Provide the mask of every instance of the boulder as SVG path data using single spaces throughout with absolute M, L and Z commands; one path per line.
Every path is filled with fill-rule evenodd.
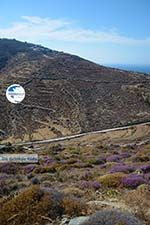
M 82 216 L 78 217 L 71 219 L 68 225 L 80 225 L 84 222 L 89 219 L 89 216 Z

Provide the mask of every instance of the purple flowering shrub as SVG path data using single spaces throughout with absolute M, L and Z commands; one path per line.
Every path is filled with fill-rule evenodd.
M 13 174 L 15 174 L 19 172 L 20 166 L 18 164 L 12 163 L 3 163 L 1 164 L 0 165 L 0 173 Z
M 90 182 L 85 180 L 81 180 L 78 185 L 79 185 L 79 188 L 82 189 L 86 189 L 90 187 Z
M 46 156 L 44 158 L 43 156 L 42 163 L 42 164 L 46 166 L 50 164 L 55 163 L 54 159 L 50 158 L 52 157 Z
M 111 168 L 109 172 L 112 173 L 121 172 L 126 173 L 130 173 L 134 171 L 135 170 L 134 166 L 130 165 L 120 164 L 116 165 L 115 166 Z
M 5 174 L 1 174 L 0 177 L 0 182 L 2 180 L 6 180 L 8 177 L 9 176 Z
M 131 174 L 127 176 L 122 179 L 122 183 L 124 187 L 131 188 L 135 188 L 142 184 L 146 183 L 146 181 L 143 177 L 142 175 L 132 174 Z
M 146 165 L 142 165 L 140 168 L 140 170 L 141 170 L 145 173 L 146 173 L 150 172 L 150 164 L 144 164 Z
M 30 165 L 26 165 L 24 168 L 24 173 L 27 174 L 31 173 L 33 170 L 34 172 L 34 170 L 36 167 L 36 165 L 32 164 L 28 164 Z
M 150 173 L 146 173 L 145 175 L 144 173 L 144 178 L 146 181 L 146 183 L 150 185 Z
M 114 155 L 108 156 L 106 160 L 108 161 L 106 162 L 118 162 L 123 158 L 119 155 L 115 154 Z
M 101 186 L 100 182 L 96 181 L 92 181 L 91 183 L 91 187 L 95 189 L 96 190 L 100 188 Z
M 127 152 L 123 152 L 125 153 L 121 153 L 120 156 L 120 157 L 125 159 L 130 157 L 132 155 Z
M 102 210 L 97 212 L 91 216 L 90 215 L 89 219 L 82 223 L 81 225 L 105 225 L 103 224 L 110 225 L 143 225 L 143 223 L 141 222 L 131 214 L 126 212 L 122 212 L 118 210 L 112 209 L 114 210 L 105 209 L 107 210 Z
M 96 190 L 100 188 L 101 186 L 100 182 L 96 181 L 90 181 L 82 180 L 81 182 L 80 180 L 78 187 L 81 189 L 95 189 Z

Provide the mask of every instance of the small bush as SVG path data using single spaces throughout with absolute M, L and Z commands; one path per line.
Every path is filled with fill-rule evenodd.
M 150 184 L 150 173 L 146 173 L 144 176 L 145 179 L 147 184 Z
M 121 160 L 121 156 L 120 156 L 116 154 L 112 155 L 107 157 L 107 162 L 119 162 Z
M 80 200 L 74 197 L 67 196 L 63 198 L 63 204 L 62 204 L 64 209 L 64 213 L 67 215 L 71 216 L 75 215 L 76 216 L 81 215 L 85 215 L 87 212 L 87 207 L 85 203 L 84 203 Z
M 100 211 L 91 216 L 88 220 L 82 223 L 81 225 L 144 225 L 139 220 L 132 215 L 126 212 L 122 212 L 117 210 L 104 210 Z
M 144 178 L 142 177 L 144 176 L 134 174 L 130 174 L 132 175 L 129 175 L 123 178 L 122 181 L 123 186 L 129 188 L 135 188 L 142 184 L 144 184 L 146 182 Z
M 97 190 L 101 187 L 101 183 L 97 181 L 92 181 L 91 183 L 91 187 L 95 190 Z
M 132 157 L 132 162 L 146 162 L 150 161 L 150 156 L 149 156 L 146 154 L 142 153 L 138 153 L 138 154 Z
M 92 173 L 90 171 L 86 171 L 85 173 L 80 175 L 80 179 L 86 180 L 90 180 L 92 177 Z
M 121 185 L 122 179 L 126 176 L 122 173 L 113 173 L 111 174 L 107 174 L 102 176 L 98 178 L 98 181 L 103 185 L 101 186 L 112 188 L 119 187 Z
M 134 171 L 135 169 L 133 166 L 129 165 L 121 164 L 123 165 L 119 164 L 121 165 L 117 165 L 111 168 L 112 169 L 108 172 L 112 173 L 121 172 L 126 173 L 130 173 Z
M 34 172 L 35 174 L 44 173 L 49 173 L 47 172 L 51 173 L 55 173 L 57 168 L 58 168 L 58 164 L 51 164 L 53 165 L 43 166 L 39 166 L 35 168 Z
M 81 215 L 85 211 L 86 213 L 86 205 L 76 198 L 71 197 L 67 196 L 67 197 L 53 189 L 47 188 L 42 188 L 41 190 L 40 186 L 36 185 L 32 186 L 6 202 L 0 203 L 0 224 L 3 225 L 9 225 L 16 224 L 21 225 L 23 221 L 23 225 L 32 225 L 39 224 L 46 225 L 49 220 L 50 219 L 54 219 L 63 215 L 63 214 L 74 215 Z
M 99 156 L 98 159 L 99 164 L 102 164 L 106 163 L 106 159 L 107 157 L 103 155 L 101 156 Z
M 0 182 L 2 180 L 6 180 L 9 176 L 6 174 L 1 174 L 0 177 Z
M 77 161 L 77 159 L 75 159 L 71 158 L 73 159 L 68 159 L 64 160 L 64 163 L 69 165 L 72 164 L 76 163 Z
M 33 179 L 32 177 L 31 183 L 34 185 L 40 184 L 40 182 L 38 178 L 34 177 Z
M 58 144 L 56 145 L 55 145 L 51 147 L 51 151 L 54 153 L 61 152 L 66 149 L 65 148 L 63 145 L 59 144 Z
M 10 190 L 5 180 L 1 179 L 0 182 L 0 196 L 7 195 L 8 194 Z
M 150 165 L 148 164 L 144 164 L 146 165 L 142 165 L 140 168 L 140 170 L 144 172 L 145 173 L 146 173 L 150 172 Z
M 92 189 L 96 190 L 100 188 L 101 187 L 101 183 L 100 182 L 95 180 L 96 181 L 91 181 L 83 180 L 78 183 L 78 187 L 81 189 Z
M 79 188 L 84 190 L 85 189 L 89 189 L 91 186 L 91 182 L 86 180 L 81 180 L 78 184 Z
M 124 152 L 120 154 L 120 157 L 125 159 L 130 157 L 132 155 L 127 152 Z
M 24 166 L 24 168 L 23 169 L 25 174 L 28 174 L 32 172 L 36 167 L 36 165 L 32 164 L 31 164 Z
M 44 156 L 46 157 L 43 157 L 42 162 L 42 164 L 46 166 L 55 162 L 53 159 L 48 156 Z
M 92 158 L 85 161 L 87 162 L 94 165 L 98 165 L 102 164 L 106 162 L 106 158 L 104 157 L 100 157 L 96 158 Z
M 18 164 L 12 163 L 3 163 L 1 164 L 0 165 L 0 173 L 13 174 L 17 174 L 19 172 L 20 166 Z
M 64 189 L 63 188 L 63 193 L 66 195 L 70 195 L 78 197 L 83 197 L 84 195 L 84 190 L 82 190 L 76 187 L 68 187 Z

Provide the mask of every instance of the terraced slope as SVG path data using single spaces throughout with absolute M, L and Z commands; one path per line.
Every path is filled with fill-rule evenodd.
M 136 73 L 104 67 L 81 58 L 77 56 L 51 50 L 37 45 L 25 43 L 14 40 L 0 39 L 0 75 L 1 79 L 0 86 L 0 119 L 1 140 L 7 138 L 23 140 L 32 139 L 38 139 L 50 137 L 55 137 L 72 134 L 115 127 L 150 120 L 150 77 L 145 74 Z M 26 97 L 22 104 L 14 105 L 8 102 L 5 97 L 5 90 L 11 83 L 18 83 L 25 87 L 26 93 Z

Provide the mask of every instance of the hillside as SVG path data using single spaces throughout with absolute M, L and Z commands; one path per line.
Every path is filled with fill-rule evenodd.
M 134 225 L 150 225 L 150 219 L 150 139 L 149 141 L 150 128 L 149 124 L 133 126 L 124 130 L 111 131 L 106 133 L 92 134 L 74 140 L 43 144 L 35 144 L 28 146 L 13 146 L 9 145 L 0 149 L 2 153 L 34 153 L 38 153 L 39 158 L 39 162 L 35 164 L 0 163 L 0 224 L 6 225 L 21 224 L 23 220 L 25 225 L 49 225 L 82 225 L 76 222 L 78 216 L 89 216 L 99 210 L 109 209 L 120 210 L 124 213 L 129 212 L 132 216 L 136 216 L 142 223 L 133 223 L 127 218 L 128 223 L 117 223 L 119 224 Z M 108 218 L 108 213 L 105 213 L 105 218 Z M 113 217 L 107 222 L 112 221 Z M 92 225 L 97 223 L 89 223 Z M 114 222 L 113 225 L 118 225 Z
M 0 88 L 0 119 L 1 140 L 9 138 L 10 141 L 33 139 L 40 139 L 90 131 L 94 130 L 98 130 L 146 121 L 150 121 L 150 77 L 145 74 L 135 73 L 101 66 L 76 56 L 48 49 L 41 46 L 22 42 L 14 40 L 0 39 L 0 75 L 1 79 Z M 26 97 L 22 104 L 14 105 L 8 102 L 5 96 L 6 88 L 13 83 L 19 83 L 26 89 Z

